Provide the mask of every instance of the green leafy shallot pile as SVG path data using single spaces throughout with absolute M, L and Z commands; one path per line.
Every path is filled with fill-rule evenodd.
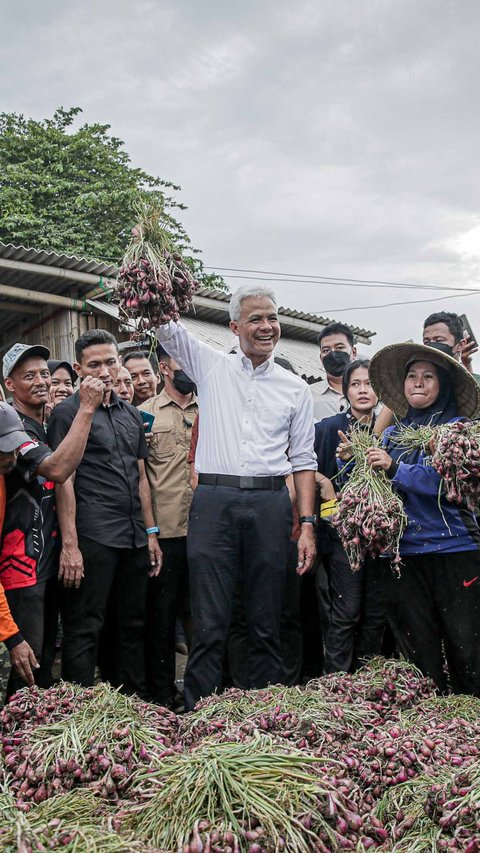
M 63 683 L 48 690 L 25 689 L 16 694 L 1 712 L 0 850 L 11 853 L 57 850 L 79 853 L 270 853 L 283 850 L 293 853 L 376 850 L 394 852 L 452 850 L 478 853 L 480 846 L 480 699 L 462 696 L 437 697 L 434 686 L 411 665 L 379 658 L 371 661 L 353 675 L 329 675 L 301 687 L 274 686 L 253 692 L 234 689 L 203 699 L 194 711 L 179 718 L 169 710 L 122 695 L 104 683 L 87 690 Z

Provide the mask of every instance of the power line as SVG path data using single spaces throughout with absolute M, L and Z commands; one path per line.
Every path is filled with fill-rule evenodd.
M 331 308 L 326 309 L 322 309 L 322 314 L 325 313 L 331 314 L 349 311 L 368 310 L 372 310 L 380 308 L 408 305 L 413 305 L 417 304 L 434 302 L 456 298 L 475 295 L 480 295 L 479 289 L 474 291 L 470 291 L 459 294 L 457 293 L 450 296 L 435 297 L 433 298 L 417 300 L 409 300 L 400 302 L 384 303 L 379 305 L 357 306 L 352 306 L 345 308 L 339 308 L 335 309 Z
M 396 282 L 384 280 L 370 280 L 355 278 L 326 276 L 296 273 L 277 272 L 265 270 L 261 270 L 237 268 L 230 268 L 215 266 L 203 265 L 203 269 L 221 273 L 221 277 L 245 280 L 266 281 L 290 283 L 311 283 L 326 286 L 333 284 L 337 286 L 349 287 L 357 285 L 371 289 L 388 287 L 395 288 L 434 291 L 455 291 L 466 295 L 477 292 L 454 286 L 418 284 L 403 282 Z M 103 260 L 113 261 L 114 260 L 105 256 L 98 256 Z M 235 273 L 247 273 L 250 275 L 239 275 Z
M 204 265 L 204 269 L 218 271 L 226 278 L 283 282 L 288 283 L 314 283 L 322 285 L 334 284 L 338 286 L 348 286 L 359 285 L 374 288 L 382 288 L 386 287 L 410 289 L 419 289 L 437 291 L 455 291 L 467 293 L 466 289 L 454 286 L 417 284 L 377 280 L 368 280 L 353 278 L 302 274 L 298 273 L 292 274 L 288 273 L 249 269 L 216 267 Z M 238 275 L 237 273 L 248 274 L 250 275 Z

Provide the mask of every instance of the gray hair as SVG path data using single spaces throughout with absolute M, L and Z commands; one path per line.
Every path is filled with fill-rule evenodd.
M 276 307 L 277 303 L 275 293 L 270 288 L 261 286 L 249 285 L 238 288 L 232 295 L 229 305 L 229 314 L 231 320 L 237 322 L 240 320 L 241 310 L 241 305 L 244 300 L 250 297 L 265 297 L 270 299 Z

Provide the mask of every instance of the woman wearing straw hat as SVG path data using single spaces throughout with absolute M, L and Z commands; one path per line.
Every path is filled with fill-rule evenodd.
M 384 448 L 370 448 L 367 459 L 373 468 L 384 468 L 393 486 L 403 497 L 408 523 L 400 544 L 402 562 L 400 577 L 392 571 L 385 572 L 385 599 L 389 620 L 402 654 L 433 678 L 440 690 L 480 695 L 480 533 L 474 514 L 463 507 L 449 503 L 441 492 L 441 479 L 422 451 L 407 449 L 392 441 L 399 428 L 398 423 L 384 432 Z M 480 392 L 473 377 L 439 345 L 427 346 L 405 343 L 385 347 L 373 357 L 370 369 L 371 382 L 378 396 L 400 419 L 399 425 L 437 425 L 475 416 L 480 404 Z M 444 653 L 447 661 L 449 680 L 444 670 Z

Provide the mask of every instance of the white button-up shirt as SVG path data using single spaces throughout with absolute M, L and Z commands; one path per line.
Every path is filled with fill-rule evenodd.
M 157 339 L 197 385 L 200 416 L 199 439 L 196 452 L 196 469 L 202 473 L 214 473 L 241 476 L 285 476 L 292 472 L 304 470 L 317 470 L 317 463 L 313 448 L 314 442 L 313 406 L 309 387 L 301 378 L 274 363 L 273 355 L 254 370 L 251 360 L 240 350 L 234 355 L 223 353 L 198 340 L 180 323 L 170 322 L 157 329 Z

